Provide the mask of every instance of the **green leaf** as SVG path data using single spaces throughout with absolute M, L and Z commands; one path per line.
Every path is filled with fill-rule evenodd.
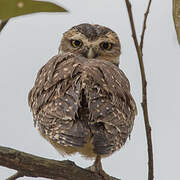
M 38 1 L 32 0 L 0 0 L 0 19 L 3 20 L 5 20 L 14 17 L 28 14 L 42 12 L 67 12 L 67 10 L 53 3 L 49 2 Z
M 180 45 L 180 0 L 173 0 L 173 15 L 175 27 L 177 35 L 177 38 Z

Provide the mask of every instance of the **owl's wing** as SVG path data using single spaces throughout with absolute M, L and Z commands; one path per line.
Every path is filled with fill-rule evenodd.
M 89 125 L 93 134 L 93 139 L 94 151 L 98 154 L 109 154 L 120 148 L 126 141 L 131 132 L 133 125 L 135 116 L 137 112 L 135 103 L 130 93 L 130 87 L 129 82 L 124 73 L 117 67 L 113 65 L 108 62 L 102 61 L 89 61 L 85 67 L 86 77 L 85 84 L 86 82 L 86 94 L 88 102 L 91 118 L 89 121 Z
M 52 58 L 47 64 L 42 67 L 37 76 L 34 87 L 32 89 L 29 94 L 28 101 L 32 111 L 35 123 L 37 122 L 41 134 L 46 138 L 50 140 L 65 146 L 72 146 L 79 147 L 83 146 L 86 142 L 89 134 L 89 130 L 86 125 L 78 121 L 77 113 L 79 105 L 79 99 L 81 90 L 81 86 L 79 78 L 79 74 L 77 70 L 78 66 L 78 63 L 74 63 L 77 61 L 72 54 L 68 54 L 63 56 L 59 55 Z

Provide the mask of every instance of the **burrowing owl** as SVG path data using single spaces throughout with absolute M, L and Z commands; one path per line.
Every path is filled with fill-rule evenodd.
M 117 34 L 109 28 L 99 25 L 81 24 L 71 28 L 71 29 L 64 33 L 59 49 L 59 53 L 47 62 L 40 70 L 37 76 L 34 86 L 30 91 L 28 99 L 29 105 L 32 111 L 35 124 L 37 123 L 40 134 L 46 139 L 63 155 L 69 155 L 78 152 L 88 158 L 96 158 L 95 162 L 91 169 L 103 175 L 101 164 L 101 157 L 106 157 L 122 147 L 125 143 L 132 130 L 135 117 L 137 112 L 135 103 L 130 93 L 130 87 L 129 82 L 124 73 L 118 68 L 121 49 L 119 40 Z

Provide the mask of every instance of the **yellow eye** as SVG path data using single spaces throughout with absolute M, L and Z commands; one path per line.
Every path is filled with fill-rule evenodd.
M 104 50 L 111 50 L 112 48 L 112 46 L 113 44 L 109 42 L 104 42 L 100 44 L 100 47 Z
M 74 48 L 81 47 L 82 46 L 82 42 L 79 40 L 71 40 L 71 44 Z

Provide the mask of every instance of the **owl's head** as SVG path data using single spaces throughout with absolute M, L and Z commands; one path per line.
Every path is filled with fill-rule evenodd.
M 119 39 L 116 33 L 110 29 L 106 27 L 98 25 L 85 24 L 81 24 L 71 28 L 71 29 L 64 33 L 59 49 L 62 54 L 70 52 L 76 54 L 84 56 L 86 58 L 94 59 L 95 58 L 109 61 L 116 65 L 120 64 L 119 63 L 119 58 L 121 51 L 121 49 Z

